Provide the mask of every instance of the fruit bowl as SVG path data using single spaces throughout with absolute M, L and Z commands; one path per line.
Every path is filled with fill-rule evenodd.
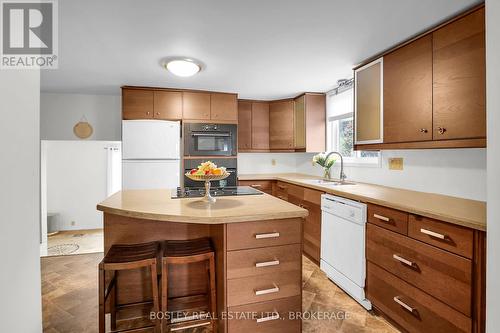
M 222 180 L 226 178 L 230 175 L 230 173 L 226 171 L 226 172 L 220 175 L 210 175 L 212 174 L 204 175 L 199 175 L 187 173 L 186 172 L 185 176 L 192 180 L 197 181 L 215 181 Z
M 210 161 L 206 161 L 199 165 L 197 168 L 193 169 L 189 172 L 185 173 L 185 176 L 192 180 L 197 181 L 205 181 L 205 195 L 202 200 L 211 203 L 215 203 L 216 199 L 210 195 L 210 191 L 211 181 L 215 181 L 222 180 L 228 177 L 231 174 L 223 167 L 217 167 L 214 163 Z

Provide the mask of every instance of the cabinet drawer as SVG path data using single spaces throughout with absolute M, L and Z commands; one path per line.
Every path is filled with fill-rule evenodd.
M 367 214 L 368 214 L 367 218 L 368 222 L 375 224 L 387 229 L 397 232 L 401 234 L 407 235 L 408 229 L 408 213 L 385 207 L 372 204 L 368 204 Z
M 277 197 L 283 200 L 288 201 L 288 184 L 283 182 L 278 181 L 276 185 L 276 197 Z
M 289 184 L 287 186 L 287 193 L 289 196 L 293 196 L 301 200 L 304 198 L 304 188 L 300 186 Z
M 271 333 L 301 333 L 301 320 L 290 317 L 290 313 L 296 313 L 301 311 L 301 296 L 296 296 L 289 298 L 273 301 L 259 303 L 247 305 L 231 307 L 228 310 L 228 333 L 254 332 Z M 248 316 L 247 314 L 255 314 L 255 317 Z M 246 317 L 239 319 L 244 313 Z
M 253 222 L 237 223 L 231 223 L 227 225 L 227 234 L 232 236 L 227 238 L 227 251 L 234 250 L 256 248 L 292 244 L 300 244 L 301 240 L 301 229 L 302 219 L 296 218 L 294 219 L 274 220 Z
M 449 333 L 456 332 L 471 332 L 472 323 L 470 318 L 457 311 L 407 283 L 374 264 L 368 262 L 367 267 L 367 286 L 366 284 L 367 297 L 376 307 L 408 331 L 413 332 L 440 333 L 445 332 Z
M 319 191 L 306 188 L 304 190 L 304 201 L 310 203 L 321 206 L 321 196 L 324 192 Z
M 301 269 L 301 247 L 299 243 L 292 245 L 288 245 L 255 249 L 232 251 L 227 252 L 227 279 L 230 279 L 268 274 L 272 274 L 280 272 L 296 271 Z
M 249 186 L 254 188 L 265 192 L 268 191 L 272 191 L 272 180 L 247 180 L 245 181 L 239 181 L 239 186 Z
M 438 221 L 433 219 L 422 217 L 411 214 L 409 220 L 408 235 L 413 238 L 468 258 L 472 258 L 473 250 L 473 231 L 474 230 L 448 223 Z
M 367 229 L 366 254 L 368 260 L 378 265 L 409 283 L 417 287 L 466 315 L 471 317 L 472 269 L 471 261 L 459 256 L 373 225 L 368 224 Z
M 227 280 L 227 302 L 229 307 L 234 306 L 273 300 L 294 296 L 301 295 L 301 269 L 289 272 L 280 272 L 276 273 L 236 279 Z

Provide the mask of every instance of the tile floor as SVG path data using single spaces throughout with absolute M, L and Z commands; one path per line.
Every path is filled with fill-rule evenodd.
M 97 332 L 97 264 L 102 258 L 102 253 L 88 254 L 42 258 L 42 284 L 43 328 L 45 333 Z M 383 319 L 369 313 L 326 278 L 316 265 L 304 257 L 303 266 L 303 311 L 309 313 L 316 311 L 336 312 L 337 317 L 345 317 L 345 319 L 329 320 L 303 320 L 303 332 L 312 333 L 328 333 L 332 332 L 353 333 L 394 333 L 399 332 Z M 208 331 L 194 330 L 188 333 L 208 333 Z
M 103 229 L 91 229 L 87 230 L 83 230 L 61 231 L 53 235 L 48 237 L 48 256 L 71 255 L 78 254 L 103 252 Z

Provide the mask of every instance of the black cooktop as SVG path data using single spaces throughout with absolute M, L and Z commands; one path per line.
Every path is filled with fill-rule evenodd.
M 226 187 L 213 188 L 209 191 L 213 197 L 230 196 L 255 195 L 260 195 L 264 193 L 260 191 L 248 186 L 228 186 Z M 172 191 L 172 198 L 189 198 L 202 197 L 205 195 L 205 191 L 204 187 L 192 187 L 180 188 L 180 187 Z

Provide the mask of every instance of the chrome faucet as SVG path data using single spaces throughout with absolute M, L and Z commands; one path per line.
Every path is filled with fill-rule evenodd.
M 330 152 L 326 155 L 325 161 L 328 161 L 328 158 L 333 154 L 335 154 L 339 156 L 340 158 L 341 167 L 340 168 L 340 176 L 339 178 L 341 182 L 344 182 L 346 179 L 347 178 L 343 170 L 343 159 L 342 155 L 338 152 L 334 151 Z

